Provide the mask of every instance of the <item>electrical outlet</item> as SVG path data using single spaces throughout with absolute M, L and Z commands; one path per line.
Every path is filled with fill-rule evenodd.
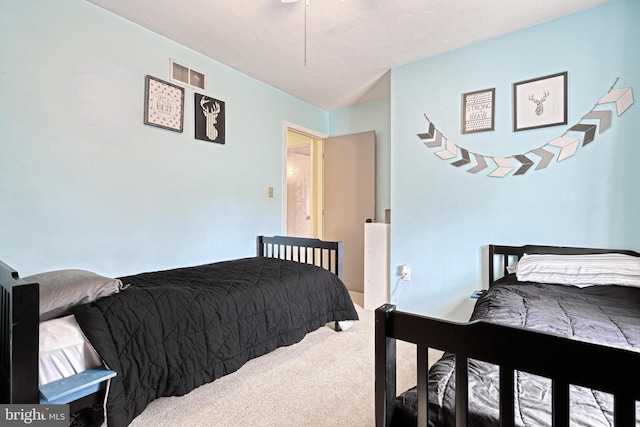
M 268 196 L 269 198 L 273 198 L 274 196 L 274 188 L 272 187 L 268 187 Z
M 411 281 L 411 271 L 410 267 L 406 265 L 402 265 L 401 267 L 400 274 L 402 280 L 405 281 Z

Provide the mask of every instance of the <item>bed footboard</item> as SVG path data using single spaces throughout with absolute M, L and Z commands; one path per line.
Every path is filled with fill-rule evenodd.
M 316 265 L 331 271 L 342 279 L 342 242 L 337 242 L 323 241 L 318 239 L 280 236 L 266 237 L 268 236 L 257 236 L 257 256 L 285 259 L 310 264 Z
M 455 403 L 456 426 L 466 426 L 468 417 L 467 359 L 476 359 L 500 366 L 500 425 L 514 425 L 514 375 L 517 369 L 552 379 L 552 412 L 553 426 L 569 426 L 569 384 L 578 385 L 610 393 L 614 396 L 614 422 L 617 427 L 636 426 L 635 402 L 640 400 L 640 353 L 575 340 L 563 337 L 517 327 L 481 322 L 457 323 L 396 311 L 395 306 L 386 304 L 375 311 L 375 393 L 376 427 L 390 426 L 396 398 L 395 375 L 395 339 L 415 343 L 418 350 L 417 382 L 418 400 L 418 426 L 427 426 L 427 352 L 429 347 L 455 353 L 456 391 Z M 607 359 L 607 369 L 598 369 L 598 362 Z
M 38 354 L 39 290 L 37 283 L 27 283 L 20 278 L 17 272 L 7 265 L 0 261 L 0 285 L 1 294 L 0 343 L 1 347 L 0 356 L 0 398 L 2 403 L 39 403 L 38 376 Z

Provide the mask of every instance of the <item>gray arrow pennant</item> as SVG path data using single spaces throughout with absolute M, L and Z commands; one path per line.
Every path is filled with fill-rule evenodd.
M 435 128 L 433 124 L 431 123 L 430 122 L 429 130 L 425 133 L 421 133 L 417 134 L 418 137 L 423 140 L 433 138 L 434 134 L 434 130 Z
M 516 175 L 520 175 L 524 174 L 531 168 L 534 163 L 533 161 L 524 155 L 515 155 L 514 157 L 523 165 L 513 174 Z
M 584 116 L 583 119 L 595 119 L 600 121 L 600 126 L 599 133 L 603 132 L 610 127 L 611 123 L 611 119 L 612 113 L 608 110 L 596 110 L 598 111 L 593 111 Z
M 530 151 L 542 158 L 535 170 L 543 169 L 546 168 L 553 158 L 554 157 L 554 153 L 545 150 L 541 148 L 540 148 L 535 149 Z
M 429 141 L 425 142 L 425 145 L 430 148 L 433 148 L 442 146 L 443 140 L 443 138 L 441 132 L 436 129 L 435 132 L 435 138 L 433 141 Z
M 582 132 L 585 134 L 583 142 L 583 146 L 585 146 L 589 143 L 593 141 L 595 137 L 596 125 L 588 124 L 577 124 L 570 128 L 571 131 Z
M 471 169 L 467 170 L 467 172 L 472 173 L 476 173 L 484 169 L 488 166 L 485 159 L 482 155 L 478 154 L 474 154 L 475 159 L 477 163 L 477 165 Z
M 466 164 L 470 163 L 470 158 L 468 150 L 464 149 L 465 148 L 457 147 L 461 149 L 461 154 L 462 158 L 455 162 L 451 164 L 454 166 L 459 167 Z

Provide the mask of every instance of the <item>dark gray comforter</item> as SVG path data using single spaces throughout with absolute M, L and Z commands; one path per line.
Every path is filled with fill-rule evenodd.
M 120 293 L 77 308 L 75 314 L 82 329 L 108 367 L 119 374 L 111 382 L 107 399 L 107 421 L 109 427 L 127 426 L 156 397 L 182 395 L 201 385 L 237 370 L 249 360 L 283 346 L 298 342 L 308 333 L 332 321 L 354 320 L 358 317 L 345 286 L 334 274 L 315 266 L 268 258 L 247 258 L 194 267 L 147 273 L 121 278 L 123 283 L 132 285 Z
M 500 280 L 485 293 L 477 302 L 470 320 L 481 320 L 519 326 L 571 337 L 585 341 L 596 342 L 612 346 L 640 351 L 640 289 L 620 286 L 599 286 L 583 288 L 555 285 L 517 282 L 514 276 L 510 275 Z M 497 426 L 499 413 L 498 404 L 499 377 L 497 366 L 474 360 L 469 360 L 469 426 Z M 551 426 L 551 403 L 550 380 L 522 372 L 516 372 L 516 426 Z M 447 353 L 429 371 L 429 426 L 455 426 L 454 407 L 455 395 L 454 356 Z M 613 401 L 610 395 L 581 387 L 571 386 L 571 426 L 613 426 Z M 397 400 L 399 406 L 394 417 L 394 425 L 415 425 L 417 392 L 413 389 L 402 394 Z M 606 361 L 587 361 L 596 369 L 606 368 Z

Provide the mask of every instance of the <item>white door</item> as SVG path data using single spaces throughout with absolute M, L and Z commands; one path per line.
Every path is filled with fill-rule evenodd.
M 326 135 L 311 134 L 309 130 L 299 130 L 288 123 L 286 131 L 285 183 L 284 200 L 284 227 L 285 235 L 289 236 L 318 238 L 322 237 L 321 222 L 321 198 L 322 162 L 321 141 Z
M 311 217 L 311 166 L 310 147 L 308 146 L 289 148 L 287 154 L 287 171 L 286 186 L 287 208 L 287 226 L 286 235 L 297 237 L 311 237 L 310 221 Z
M 364 225 L 367 219 L 375 218 L 375 131 L 370 131 L 348 135 L 323 139 L 324 160 L 323 167 L 323 201 L 324 208 L 323 223 L 323 239 L 328 240 L 338 240 L 343 242 L 343 279 L 348 289 L 357 292 L 364 292 Z

